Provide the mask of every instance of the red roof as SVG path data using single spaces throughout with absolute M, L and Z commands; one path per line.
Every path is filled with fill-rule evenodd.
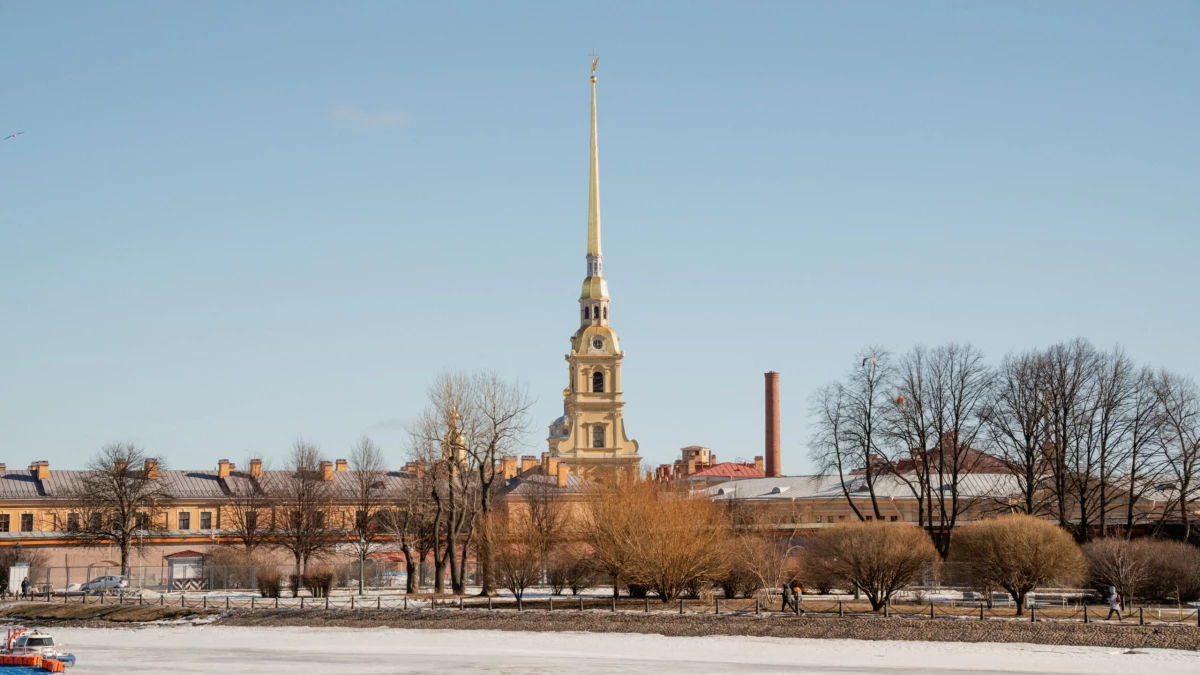
M 756 467 L 752 464 L 729 462 L 723 462 L 689 475 L 687 478 L 719 477 L 740 478 L 761 478 L 766 476 L 765 471 Z
M 191 550 L 186 550 L 165 556 L 166 559 L 187 558 L 202 558 L 206 554 Z

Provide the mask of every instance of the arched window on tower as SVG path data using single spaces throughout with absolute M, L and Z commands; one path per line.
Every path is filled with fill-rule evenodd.
M 592 311 L 592 318 L 595 319 L 599 319 L 600 317 L 600 310 L 598 306 L 593 306 Z
M 589 317 L 589 311 L 587 307 L 586 306 L 582 308 L 582 319 L 586 321 Z
M 600 371 L 593 372 L 592 381 L 592 390 L 596 393 L 604 393 L 604 374 Z
M 593 427 L 593 448 L 601 448 L 605 447 L 605 429 L 603 425 L 597 425 Z
M 606 320 L 607 318 L 607 307 L 605 306 L 602 311 L 603 318 Z

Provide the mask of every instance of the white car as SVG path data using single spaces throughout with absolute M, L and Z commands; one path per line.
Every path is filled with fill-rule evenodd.
M 123 576 L 113 575 L 97 577 L 89 582 L 80 585 L 79 590 L 86 592 L 93 591 L 117 591 L 129 588 L 129 581 Z

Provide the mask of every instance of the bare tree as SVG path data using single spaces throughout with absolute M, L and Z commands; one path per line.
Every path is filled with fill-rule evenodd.
M 919 577 L 923 572 L 937 564 L 938 555 L 927 535 L 910 526 L 876 522 L 855 523 L 819 530 L 809 541 L 805 558 L 807 564 L 819 568 L 832 578 L 847 581 L 863 591 L 876 612 L 888 603 L 893 594 Z
M 480 517 L 485 520 L 492 516 L 494 496 L 503 483 L 503 477 L 499 469 L 503 458 L 517 454 L 530 428 L 530 409 L 534 401 L 523 384 L 504 381 L 494 373 L 482 372 L 470 377 L 469 391 L 465 401 L 469 407 L 468 416 L 472 421 L 465 449 L 477 474 Z M 493 594 L 491 537 L 483 537 L 477 547 L 481 594 L 487 596 Z
M 349 458 L 349 467 L 351 480 L 349 497 L 355 510 L 353 531 L 354 543 L 359 563 L 359 595 L 365 593 L 364 582 L 365 562 L 369 555 L 382 545 L 380 538 L 382 528 L 379 516 L 384 507 L 390 501 L 386 486 L 387 470 L 381 449 L 368 437 L 363 436 L 352 449 Z
M 1171 483 L 1169 491 L 1180 521 L 1182 539 L 1187 542 L 1191 537 L 1196 502 L 1200 494 L 1200 390 L 1194 380 L 1163 370 L 1156 379 L 1155 390 L 1163 420 L 1163 432 L 1161 436 L 1162 455 Z
M 390 537 L 398 543 L 405 558 L 406 570 L 406 593 L 416 594 L 420 587 L 420 566 L 428 555 L 437 545 L 437 534 L 435 524 L 435 509 L 432 499 L 432 489 L 429 476 L 422 470 L 418 470 L 414 475 L 406 476 L 397 492 L 391 495 L 389 506 L 381 513 L 380 522 Z
M 272 543 L 277 547 L 287 551 L 293 556 L 297 576 L 302 578 L 306 566 L 311 558 L 332 548 L 342 533 L 332 525 L 332 509 L 336 496 L 330 463 L 323 460 L 317 446 L 298 440 L 294 445 L 287 469 L 283 474 L 274 474 L 268 488 L 277 498 L 277 512 Z
M 858 354 L 859 362 L 850 372 L 845 384 L 835 382 L 819 390 L 812 400 L 812 414 L 816 419 L 811 443 L 813 460 L 825 471 L 836 471 L 849 506 L 860 520 L 866 518 L 852 498 L 847 476 L 859 470 L 870 499 L 873 518 L 882 518 L 876 491 L 876 480 L 882 472 L 890 472 L 884 453 L 889 427 L 886 415 L 890 401 L 887 389 L 891 374 L 888 352 L 874 346 Z
M 1046 374 L 1040 354 L 1032 351 L 1020 354 L 1006 356 L 1000 365 L 994 396 L 983 411 L 991 447 L 995 449 L 1016 481 L 1020 494 L 1019 512 L 1031 515 L 1043 514 L 1048 505 L 1043 497 L 1046 486 L 1044 448 L 1047 442 L 1047 416 L 1044 378 Z
M 1046 399 L 1048 436 L 1046 447 L 1046 462 L 1055 499 L 1058 522 L 1063 528 L 1074 532 L 1077 541 L 1087 540 L 1089 524 L 1096 512 L 1094 499 L 1098 486 L 1094 478 L 1098 465 L 1095 447 L 1088 442 L 1091 430 L 1097 356 L 1096 350 L 1085 339 L 1052 345 L 1043 356 L 1046 378 L 1043 393 Z
M 122 574 L 129 574 L 130 553 L 141 548 L 161 517 L 165 517 L 165 509 L 172 497 L 157 477 L 162 465 L 160 459 L 147 456 L 142 448 L 130 443 L 114 443 L 105 446 L 88 462 L 86 471 L 82 472 L 74 485 L 62 495 L 75 511 L 66 514 L 67 534 L 70 538 L 90 545 L 113 545 L 119 550 Z
M 247 553 L 252 553 L 264 544 L 268 544 L 273 540 L 275 523 L 271 515 L 276 504 L 274 499 L 266 490 L 260 479 L 246 472 L 233 472 L 230 480 L 225 481 L 226 495 L 224 509 L 226 516 L 224 525 L 242 545 Z M 249 466 L 248 462 L 242 466 Z

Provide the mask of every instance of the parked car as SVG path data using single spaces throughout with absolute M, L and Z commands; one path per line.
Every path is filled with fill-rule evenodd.
M 80 585 L 79 590 L 86 592 L 99 591 L 117 591 L 129 588 L 129 583 L 126 577 L 117 575 L 109 575 L 97 577 L 89 582 Z

